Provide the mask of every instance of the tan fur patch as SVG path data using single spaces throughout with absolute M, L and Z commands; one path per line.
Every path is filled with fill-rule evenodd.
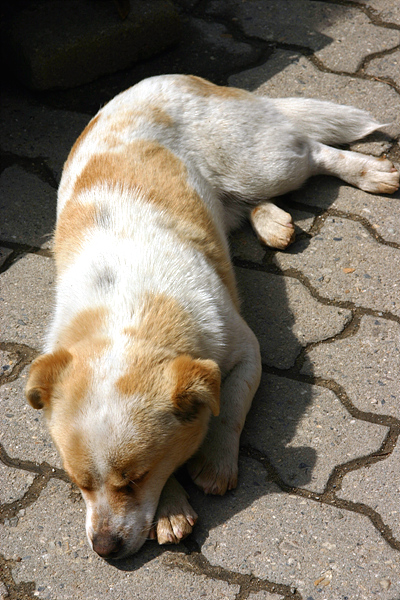
M 104 327 L 108 311 L 105 307 L 98 307 L 96 308 L 90 308 L 82 311 L 77 314 L 70 323 L 68 323 L 60 333 L 58 338 L 60 346 L 67 348 L 70 348 L 82 340 L 96 337 L 98 338 L 104 336 L 103 327 Z
M 223 99 L 241 99 L 252 100 L 252 94 L 243 89 L 220 86 L 216 85 L 202 78 L 195 76 L 187 76 L 183 85 L 189 91 L 201 96 L 206 97 L 214 96 Z
M 132 130 L 142 120 L 148 124 L 159 125 L 165 127 L 171 127 L 173 124 L 173 120 L 171 116 L 157 105 L 141 104 L 136 104 L 133 110 L 121 110 L 117 113 L 111 115 L 106 118 L 109 122 L 104 133 L 106 134 L 105 140 L 109 143 L 109 132 L 119 135 L 125 130 Z
M 70 199 L 63 209 L 58 219 L 57 226 L 55 233 L 53 249 L 55 254 L 57 270 L 59 273 L 68 266 L 78 252 L 79 252 L 88 230 L 94 227 L 96 223 L 96 214 L 97 210 L 95 204 L 83 204 Z
M 157 142 L 138 140 L 124 147 L 123 151 L 94 155 L 76 181 L 74 192 L 76 196 L 96 185 L 105 184 L 119 186 L 141 192 L 147 200 L 166 211 L 173 227 L 180 239 L 202 252 L 213 266 L 228 289 L 231 296 L 237 306 L 238 300 L 234 276 L 229 257 L 207 209 L 194 189 L 188 184 L 186 167 L 175 155 Z
M 188 313 L 181 307 L 177 301 L 162 294 L 148 294 L 142 300 L 141 314 L 139 315 L 140 324 L 137 328 L 129 327 L 124 332 L 131 336 L 136 340 L 145 340 L 149 341 L 156 346 L 167 347 L 173 352 L 177 353 L 186 353 L 197 356 L 202 342 L 199 338 L 198 326 Z
M 132 356 L 128 360 L 130 366 L 126 374 L 118 380 L 117 387 L 122 394 L 128 396 L 138 393 L 160 397 L 160 386 L 165 388 L 166 382 L 164 378 L 164 361 L 169 360 L 182 353 L 198 356 L 201 350 L 201 342 L 197 325 L 188 313 L 173 299 L 161 294 L 156 295 L 148 294 L 144 299 L 138 316 L 139 326 L 125 328 L 124 333 L 132 339 Z M 165 397 L 164 391 L 161 396 Z

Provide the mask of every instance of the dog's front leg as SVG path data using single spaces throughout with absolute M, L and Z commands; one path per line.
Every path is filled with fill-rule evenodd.
M 188 494 L 172 474 L 167 481 L 162 491 L 155 517 L 155 523 L 153 528 L 150 533 L 151 538 L 157 538 L 159 544 L 179 543 L 184 538 L 191 533 L 193 527 L 198 518 L 196 513 L 190 505 L 188 501 Z
M 235 362 L 223 382 L 221 392 L 221 406 L 219 416 L 211 419 L 208 432 L 200 449 L 188 463 L 188 470 L 194 482 L 207 493 L 223 495 L 226 491 L 235 488 L 237 484 L 239 443 L 246 416 L 261 378 L 261 361 L 258 341 L 246 323 L 239 317 L 240 323 L 235 336 L 236 348 L 232 348 L 232 355 L 236 354 Z

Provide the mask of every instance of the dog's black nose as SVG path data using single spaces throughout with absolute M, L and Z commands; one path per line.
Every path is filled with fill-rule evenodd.
M 123 546 L 123 540 L 120 536 L 105 532 L 100 532 L 94 536 L 92 541 L 93 549 L 97 554 L 103 558 L 108 559 L 117 558 Z

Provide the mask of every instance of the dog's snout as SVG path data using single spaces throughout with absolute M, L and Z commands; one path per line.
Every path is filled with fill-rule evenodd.
M 97 554 L 103 558 L 117 558 L 123 546 L 123 540 L 120 536 L 113 534 L 109 532 L 100 532 L 94 535 L 92 541 L 93 549 Z

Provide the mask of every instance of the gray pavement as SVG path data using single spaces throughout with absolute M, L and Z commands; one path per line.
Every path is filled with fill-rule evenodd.
M 178 546 L 160 546 L 149 540 L 137 555 L 115 564 L 105 562 L 89 549 L 84 532 L 84 505 L 76 488 L 68 481 L 40 413 L 27 406 L 23 393 L 29 365 L 40 350 L 51 313 L 55 273 L 51 251 L 51 234 L 54 225 L 57 181 L 71 145 L 91 116 L 113 95 L 146 76 L 165 72 L 191 72 L 221 83 L 256 89 L 272 96 L 309 96 L 351 104 L 368 110 L 378 119 L 389 124 L 386 132 L 352 145 L 358 151 L 388 155 L 400 168 L 400 11 L 394 0 L 320 0 L 179 0 L 174 4 L 182 26 L 180 44 L 130 68 L 71 89 L 33 92 L 6 78 L 1 109 L 0 244 L 0 600 L 102 600 L 400 600 L 400 387 L 398 379 L 400 360 L 400 195 L 375 197 L 331 178 L 317 178 L 279 202 L 294 215 L 298 240 L 285 252 L 262 249 L 248 225 L 232 237 L 232 253 L 243 303 L 243 313 L 261 342 L 264 373 L 241 439 L 239 487 L 224 497 L 205 496 L 180 474 L 200 518 L 191 536 Z

